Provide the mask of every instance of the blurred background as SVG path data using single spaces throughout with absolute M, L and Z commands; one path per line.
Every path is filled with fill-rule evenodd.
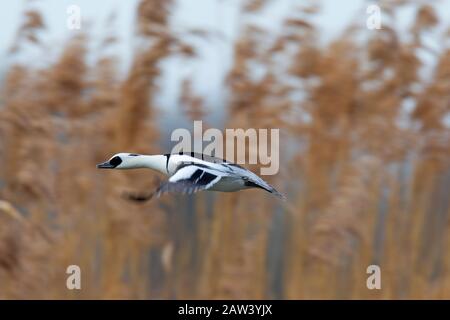
M 29 0 L 3 3 L 0 15 L 0 299 L 358 299 L 450 299 L 450 1 L 389 0 L 384 1 L 228 0 L 182 0 L 86 1 Z M 264 177 L 289 198 L 285 203 L 257 189 L 235 193 L 200 193 L 191 197 L 170 195 L 141 204 L 131 203 L 120 197 L 123 190 L 153 190 L 163 177 L 152 171 L 100 171 L 94 166 L 117 152 L 168 153 L 171 149 L 170 132 L 176 128 L 192 128 L 193 120 L 203 120 L 203 128 L 280 128 L 280 173 Z M 81 267 L 81 290 L 66 289 L 66 267 L 74 264 Z M 368 290 L 366 267 L 374 264 L 381 267 L 381 290 Z M 381 30 L 367 29 L 367 6 L 374 4 L 381 8 Z M 81 28 L 75 31 L 67 27 L 69 5 L 77 5 L 81 11 Z M 259 165 L 245 166 L 256 171 Z

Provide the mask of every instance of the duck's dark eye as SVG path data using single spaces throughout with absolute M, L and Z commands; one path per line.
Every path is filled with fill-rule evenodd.
M 115 167 L 116 167 L 121 164 L 122 160 L 119 156 L 117 156 L 113 158 L 108 162 Z
M 133 156 L 134 157 L 139 156 L 139 154 L 130 153 L 129 156 Z

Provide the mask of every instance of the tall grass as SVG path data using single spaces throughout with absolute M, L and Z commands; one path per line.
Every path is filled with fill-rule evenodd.
M 450 298 L 450 256 L 449 252 L 450 134 L 442 119 L 450 112 L 450 66 L 449 33 L 443 36 L 440 48 L 431 50 L 423 39 L 437 26 L 449 27 L 447 21 L 440 22 L 432 6 L 413 1 L 380 1 L 389 18 L 381 31 L 368 31 L 363 23 L 352 23 L 343 34 L 325 47 L 318 42 L 319 31 L 312 21 L 320 9 L 315 5 L 295 5 L 279 36 L 252 24 L 249 17 L 260 14 L 266 1 L 250 1 L 241 8 L 240 36 L 234 44 L 234 59 L 225 84 L 228 91 L 226 127 L 281 128 L 281 169 L 279 175 L 268 178 L 289 196 L 285 205 L 257 190 L 231 194 L 198 194 L 192 197 L 168 196 L 138 206 L 119 197 L 124 190 L 154 188 L 158 182 L 155 174 L 140 172 L 98 172 L 94 165 L 117 151 L 164 153 L 157 141 L 166 139 L 157 124 L 164 111 L 155 106 L 162 61 L 176 54 L 191 60 L 197 54 L 181 34 L 170 28 L 171 1 L 141 0 L 137 10 L 136 37 L 140 39 L 131 66 L 124 77 L 116 68 L 119 58 L 103 53 L 93 67 L 87 64 L 89 34 L 83 34 L 69 40 L 59 58 L 45 69 L 25 64 L 10 65 L 2 85 L 0 101 L 0 299 L 98 298 L 137 299 L 169 298 L 284 299 L 341 298 L 345 299 Z M 181 86 L 180 113 L 193 120 L 206 119 L 206 104 L 187 79 Z M 39 30 L 46 26 L 38 11 L 28 11 L 11 54 L 16 54 L 29 40 L 39 46 Z M 395 28 L 395 16 L 404 5 L 416 10 L 416 19 L 406 35 Z M 65 268 L 74 263 L 82 269 L 82 290 L 67 290 Z M 373 263 L 382 267 L 382 290 L 368 290 L 366 268 Z M 426 66 L 420 57 L 424 52 L 437 62 L 429 76 L 422 76 Z M 208 35 L 208 30 L 196 31 L 195 35 Z M 113 38 L 105 38 L 104 46 L 110 46 Z M 262 71 L 262 77 L 256 78 L 254 70 Z M 406 105 L 413 106 L 411 113 L 404 110 Z

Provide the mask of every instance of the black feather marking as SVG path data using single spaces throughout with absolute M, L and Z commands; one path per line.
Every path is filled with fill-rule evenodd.
M 169 171 L 168 169 L 169 161 L 171 154 L 165 154 L 166 158 L 166 168 L 167 174 Z
M 244 169 L 246 168 L 243 168 L 243 167 L 239 165 L 234 163 L 226 162 L 227 165 L 230 166 L 239 168 Z
M 199 169 L 197 169 L 194 173 L 188 180 L 189 180 L 194 183 L 198 182 L 197 181 L 204 171 L 203 171 Z
M 197 167 L 209 169 L 210 167 L 207 165 L 202 164 L 198 163 L 193 163 L 191 164 Z
M 202 176 L 200 178 L 196 183 L 199 185 L 207 185 L 214 180 L 217 176 L 207 172 L 204 172 Z

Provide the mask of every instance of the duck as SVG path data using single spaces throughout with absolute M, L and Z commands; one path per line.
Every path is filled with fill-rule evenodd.
M 192 194 L 201 191 L 235 192 L 242 190 L 256 188 L 264 190 L 281 199 L 286 201 L 286 197 L 265 181 L 256 174 L 249 170 L 237 164 L 227 161 L 223 159 L 199 153 L 189 152 L 181 152 L 173 154 L 147 155 L 122 152 L 114 155 L 108 160 L 96 165 L 100 169 L 115 169 L 122 170 L 129 169 L 148 168 L 159 172 L 169 177 L 167 181 L 163 183 L 153 192 L 146 194 L 127 194 L 128 199 L 138 201 L 145 201 L 150 199 L 156 195 L 158 197 L 166 193 L 173 193 Z

